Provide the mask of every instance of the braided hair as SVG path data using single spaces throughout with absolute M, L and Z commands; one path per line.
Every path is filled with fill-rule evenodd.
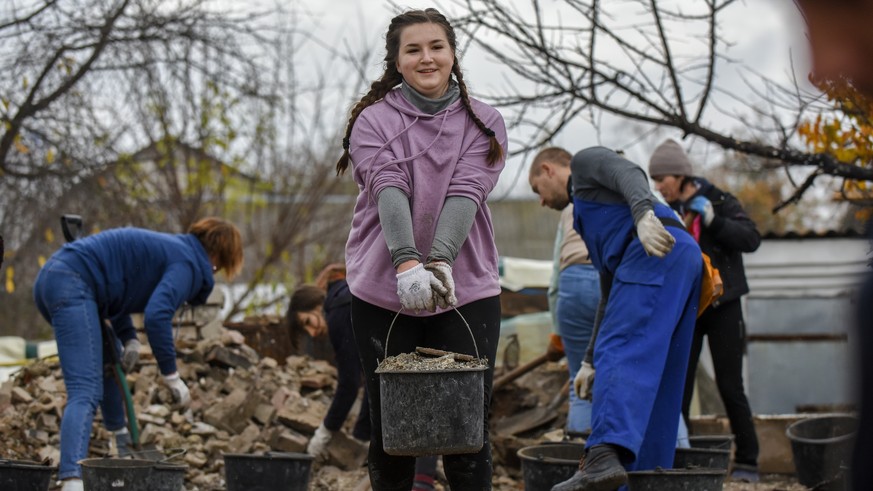
M 487 160 L 490 166 L 503 157 L 503 150 L 492 129 L 485 125 L 473 110 L 457 57 L 457 44 L 455 31 L 447 19 L 440 12 L 433 8 L 422 10 L 411 10 L 398 15 L 391 20 L 386 37 L 386 54 L 384 60 L 385 70 L 380 78 L 372 83 L 369 90 L 352 108 L 343 139 L 343 153 L 336 165 L 337 175 L 343 174 L 349 165 L 350 159 L 349 148 L 352 129 L 357 119 L 363 110 L 382 99 L 395 87 L 402 82 L 402 77 L 396 67 L 400 46 L 400 39 L 403 29 L 411 25 L 426 23 L 435 23 L 444 29 L 450 48 L 455 55 L 452 71 L 456 78 L 460 91 L 460 96 L 463 104 L 474 123 L 490 140 L 490 147 Z

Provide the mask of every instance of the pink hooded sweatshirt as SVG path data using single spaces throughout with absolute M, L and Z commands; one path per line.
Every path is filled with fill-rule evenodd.
M 385 187 L 399 187 L 410 199 L 415 245 L 424 257 L 430 251 L 437 223 L 445 198 L 452 196 L 462 196 L 473 200 L 479 207 L 470 231 L 453 265 L 453 274 L 459 306 L 500 294 L 497 255 L 490 213 L 485 200 L 496 184 L 505 163 L 503 159 L 489 166 L 486 160 L 491 141 L 474 123 L 460 99 L 433 115 L 421 112 L 402 95 L 397 87 L 382 100 L 366 108 L 355 122 L 350 140 L 351 159 L 360 193 L 357 199 L 346 251 L 347 279 L 353 295 L 371 304 L 393 311 L 400 311 L 395 271 L 379 220 L 377 198 Z M 472 108 L 486 126 L 492 128 L 506 155 L 507 141 L 505 124 L 498 110 L 471 98 Z M 403 312 L 407 315 L 434 315 L 429 312 Z

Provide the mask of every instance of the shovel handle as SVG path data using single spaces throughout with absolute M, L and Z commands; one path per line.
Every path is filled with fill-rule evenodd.
M 496 390 L 503 386 L 545 363 L 548 359 L 548 354 L 543 354 L 541 355 L 494 380 L 492 388 Z

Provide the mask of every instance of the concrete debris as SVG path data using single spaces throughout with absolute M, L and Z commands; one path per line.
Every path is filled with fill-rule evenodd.
M 325 416 L 336 387 L 337 370 L 327 362 L 293 354 L 280 360 L 263 355 L 245 343 L 247 339 L 222 327 L 212 326 L 210 339 L 181 336 L 177 343 L 179 373 L 191 389 L 192 403 L 185 410 L 173 406 L 171 395 L 162 382 L 155 362 L 146 348 L 137 367 L 128 376 L 144 446 L 153 446 L 166 455 L 178 453 L 176 459 L 190 466 L 184 483 L 187 491 L 225 490 L 223 454 L 261 454 L 267 452 L 304 453 L 309 440 Z M 0 459 L 59 462 L 59 428 L 66 397 L 60 365 L 56 359 L 44 359 L 28 365 L 0 387 Z M 364 465 L 368 445 L 349 436 L 361 403 L 358 398 L 342 431 L 335 434 L 328 447 L 328 459 L 312 464 L 310 491 L 370 490 L 369 481 Z M 494 392 L 493 396 L 491 422 L 547 403 L 566 380 L 565 365 L 549 363 Z M 525 446 L 562 439 L 567 405 L 559 408 L 559 417 L 550 424 L 516 436 L 491 434 L 494 468 L 493 491 L 517 491 L 523 489 L 523 476 L 517 451 Z M 92 429 L 90 457 L 109 455 L 110 433 L 103 428 L 99 410 Z M 447 490 L 441 462 L 435 489 Z M 771 487 L 726 489 L 800 489 Z

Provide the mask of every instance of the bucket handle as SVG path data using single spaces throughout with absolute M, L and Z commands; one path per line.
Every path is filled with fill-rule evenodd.
M 182 448 L 175 448 L 173 449 L 168 449 L 166 456 L 162 459 L 157 462 L 160 463 L 167 463 L 171 460 L 181 457 L 185 455 L 188 449 Z
M 460 317 L 467 329 L 473 343 L 477 361 L 481 359 L 479 355 L 478 347 L 471 329 L 468 323 L 464 317 L 461 313 L 456 307 L 452 306 L 452 308 Z M 388 349 L 391 332 L 396 320 L 399 316 L 403 309 L 402 305 L 401 308 L 394 316 L 389 327 L 388 332 L 386 336 L 385 347 L 385 355 L 387 359 L 388 355 Z

